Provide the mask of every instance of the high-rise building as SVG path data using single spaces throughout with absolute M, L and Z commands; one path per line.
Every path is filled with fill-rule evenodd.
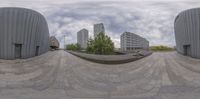
M 105 29 L 103 23 L 98 23 L 100 24 L 94 24 L 94 37 L 95 37 L 100 33 L 105 33 Z
M 77 33 L 77 42 L 81 47 L 82 49 L 86 49 L 87 48 L 88 34 L 88 30 L 87 29 L 83 29 L 78 32 Z
M 196 58 L 200 58 L 200 8 L 195 8 L 187 10 L 181 12 L 175 19 L 174 26 L 176 42 L 176 48 L 177 52 L 178 52 L 184 55 L 190 56 Z
M 138 49 L 145 49 L 145 50 L 149 49 L 149 41 L 148 41 L 144 38 L 143 38 L 136 34 L 128 32 L 124 32 L 120 37 L 121 49 L 123 51 L 130 51 Z

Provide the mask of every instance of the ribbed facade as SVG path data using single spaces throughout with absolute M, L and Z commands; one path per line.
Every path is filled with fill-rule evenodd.
M 47 23 L 44 17 L 39 13 L 35 11 L 29 9 L 21 8 L 0 8 L 0 58 L 3 59 L 7 59 L 26 58 L 32 57 L 38 55 L 39 55 L 48 51 L 49 49 L 49 32 Z
M 128 32 L 124 32 L 120 37 L 120 43 L 122 52 L 123 51 L 131 51 L 135 50 L 140 49 L 148 50 L 149 48 L 149 41 L 148 41 L 144 38 L 136 34 Z
M 179 53 L 190 56 L 196 58 L 200 58 L 200 8 L 194 8 L 196 9 L 191 9 L 181 12 L 176 18 L 174 23 L 176 43 L 176 48 Z

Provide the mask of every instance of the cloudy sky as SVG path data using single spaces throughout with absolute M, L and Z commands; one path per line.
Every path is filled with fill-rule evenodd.
M 66 44 L 73 43 L 77 43 L 77 33 L 80 29 L 85 28 L 89 30 L 89 34 L 92 38 L 93 34 L 93 24 L 100 23 L 104 23 L 106 30 L 106 34 L 110 36 L 114 42 L 116 47 L 120 48 L 120 36 L 123 32 L 127 31 L 135 33 L 142 36 L 150 41 L 150 45 L 158 45 L 163 44 L 161 45 L 175 46 L 175 40 L 174 36 L 173 23 L 175 18 L 178 13 L 184 10 L 191 8 L 200 7 L 200 1 L 186 0 L 152 0 L 108 0 L 52 0 L 0 0 L 0 7 L 23 7 L 36 10 L 41 13 L 46 17 L 49 27 L 50 35 L 58 37 L 62 47 L 66 42 Z

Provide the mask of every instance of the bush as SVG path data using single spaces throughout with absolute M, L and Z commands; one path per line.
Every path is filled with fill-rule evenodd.
M 152 46 L 151 45 L 150 50 L 155 51 L 172 51 L 176 49 L 166 46 L 162 45 L 158 45 L 160 46 Z
M 81 48 L 79 44 L 70 44 L 66 46 L 66 50 L 78 51 L 82 49 Z
M 110 54 L 114 53 L 114 44 L 110 38 L 111 37 L 109 37 L 103 33 L 100 33 L 93 39 L 90 38 L 88 41 L 87 45 L 87 49 L 86 49 L 88 53 L 101 54 Z

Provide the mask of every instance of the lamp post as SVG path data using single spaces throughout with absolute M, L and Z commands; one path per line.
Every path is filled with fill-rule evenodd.
M 66 47 L 66 38 L 65 40 L 66 36 L 65 34 L 64 37 L 64 50 Z

